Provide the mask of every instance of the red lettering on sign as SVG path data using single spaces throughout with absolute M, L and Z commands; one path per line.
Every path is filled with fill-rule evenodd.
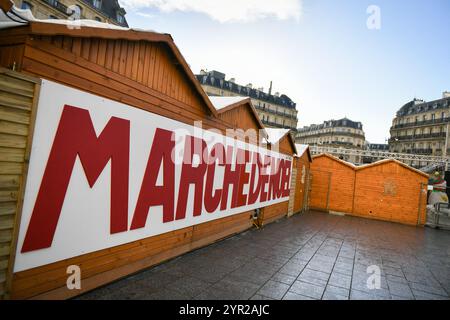
M 197 216 L 201 215 L 202 207 L 204 177 L 207 167 L 207 165 L 203 158 L 203 155 L 207 149 L 206 142 L 202 139 L 196 137 L 188 136 L 186 138 L 180 183 L 176 213 L 176 220 L 184 219 L 186 215 L 186 210 L 187 200 L 189 193 L 189 188 L 191 184 L 195 184 L 193 215 Z M 199 162 L 195 168 L 193 165 L 193 161 L 194 155 L 197 155 Z
M 213 196 L 213 189 L 215 177 L 216 159 L 219 166 L 225 166 L 225 147 L 220 143 L 218 143 L 213 146 L 209 155 L 209 159 L 207 171 L 207 175 L 205 188 L 204 203 L 205 208 L 208 213 L 215 211 L 219 205 L 221 200 L 222 189 L 216 189 Z
M 115 233 L 127 231 L 128 216 L 129 160 L 130 122 L 113 116 L 97 138 L 89 112 L 83 109 L 65 105 L 61 117 L 45 170 L 22 248 L 21 252 L 26 252 L 49 247 L 51 246 L 76 158 L 79 157 L 90 187 L 92 188 L 105 166 L 111 159 L 111 207 L 110 232 Z
M 131 226 L 132 230 L 144 227 L 145 226 L 150 207 L 163 205 L 163 223 L 174 221 L 174 202 L 173 198 L 175 187 L 175 165 L 172 158 L 172 153 L 175 146 L 175 142 L 172 136 L 174 132 L 158 128 L 156 130 L 146 168 Z M 160 186 L 156 185 L 158 176 L 161 166 L 162 163 L 164 185 Z

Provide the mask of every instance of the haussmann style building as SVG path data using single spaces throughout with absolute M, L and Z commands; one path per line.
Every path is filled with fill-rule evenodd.
M 314 146 L 318 146 L 353 149 L 361 150 L 365 148 L 365 135 L 362 124 L 361 122 L 353 121 L 347 118 L 343 118 L 338 120 L 331 120 L 325 121 L 321 124 L 313 124 L 309 126 L 305 126 L 297 130 L 296 137 L 296 143 L 306 144 Z M 360 156 L 352 155 L 341 155 L 335 154 L 343 160 L 358 164 L 361 162 Z
M 128 26 L 125 16 L 126 13 L 123 7 L 122 8 L 117 0 L 13 0 L 16 7 L 24 10 L 29 9 L 35 18 L 40 19 L 71 19 L 75 20 L 80 19 L 87 19 L 116 25 L 126 27 Z
M 272 94 L 272 89 L 270 85 L 268 92 L 264 92 L 263 88 L 253 88 L 252 84 L 242 85 L 236 83 L 234 78 L 225 79 L 226 74 L 216 71 L 211 71 L 207 72 L 203 70 L 196 76 L 207 95 L 212 96 L 246 96 L 250 97 L 253 105 L 256 109 L 259 116 L 262 122 L 266 127 L 273 128 L 281 128 L 290 129 L 294 131 L 297 129 L 297 114 L 296 103 L 291 100 L 287 95 L 276 93 Z
M 442 98 L 428 102 L 416 98 L 407 103 L 398 110 L 390 128 L 389 151 L 394 152 L 417 154 L 423 155 L 438 156 L 445 155 L 445 148 L 447 144 L 447 154 L 450 146 L 446 142 L 448 125 L 450 122 L 450 92 L 443 92 Z M 416 166 L 423 165 L 418 163 L 409 163 Z

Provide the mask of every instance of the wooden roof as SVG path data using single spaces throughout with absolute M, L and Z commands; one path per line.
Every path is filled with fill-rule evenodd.
M 269 136 L 269 140 L 268 143 L 271 144 L 280 144 L 284 139 L 288 139 L 288 141 L 292 149 L 292 151 L 295 155 L 297 152 L 295 142 L 291 134 L 290 135 L 290 130 L 286 130 L 286 133 L 285 133 L 278 137 L 276 137 L 275 141 L 271 141 L 274 139 L 270 139 L 271 131 L 278 130 L 283 130 L 285 129 L 273 128 L 267 128 L 266 130 Z
M 394 159 L 383 159 L 370 164 L 359 166 L 354 169 L 358 170 L 362 170 L 377 166 L 383 165 L 389 163 L 395 163 L 405 168 L 406 169 L 423 176 L 427 178 L 429 177 L 429 175 L 419 170 L 407 165 L 404 163 Z
M 65 24 L 46 22 L 41 20 L 39 21 L 31 21 L 23 26 L 13 27 L 14 29 L 23 28 L 27 28 L 27 33 L 32 34 L 46 36 L 68 36 L 76 38 L 96 38 L 114 40 L 145 41 L 143 42 L 157 42 L 166 44 L 174 56 L 176 60 L 175 64 L 178 64 L 184 72 L 190 83 L 198 94 L 212 115 L 217 117 L 218 113 L 199 83 L 174 41 L 170 34 L 166 34 L 149 31 L 144 31 L 122 28 L 107 28 L 107 23 L 104 27 L 84 26 L 77 28 L 70 28 Z M 7 13 L 12 7 L 12 3 L 8 0 L 0 0 L 0 8 Z
M 337 162 L 338 162 L 344 165 L 353 169 L 354 169 L 357 167 L 351 163 L 338 158 L 332 155 L 327 153 L 323 153 L 323 154 L 313 156 L 313 160 L 320 157 L 325 157 Z
M 267 135 L 266 129 L 265 127 L 261 121 L 259 115 L 258 115 L 256 110 L 252 104 L 250 98 L 245 98 L 217 110 L 218 114 L 223 114 L 232 110 L 243 106 L 247 108 L 249 110 L 258 126 L 261 129 L 263 129 L 263 133 L 266 137 Z

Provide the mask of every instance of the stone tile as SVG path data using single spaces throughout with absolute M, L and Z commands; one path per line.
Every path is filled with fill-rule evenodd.
M 389 282 L 393 282 L 405 284 L 408 284 L 408 282 L 404 276 L 397 276 L 388 274 L 387 273 L 386 278 L 389 284 Z
M 328 284 L 334 286 L 343 288 L 348 289 L 350 289 L 351 285 L 351 280 L 352 280 L 351 276 L 337 273 L 332 273 L 328 282 Z
M 234 277 L 233 276 L 229 276 L 224 278 L 220 281 L 208 288 L 209 289 L 215 289 L 224 291 L 229 293 L 237 299 L 248 299 L 252 297 L 259 289 L 260 285 L 253 283 L 249 281 L 244 281 L 243 279 Z
M 444 296 L 448 296 L 445 290 L 440 287 L 436 286 L 431 286 L 424 284 L 420 283 L 410 282 L 409 285 L 413 290 L 425 292 L 430 294 Z
M 275 299 L 274 299 L 267 297 L 257 294 L 256 294 L 249 300 L 277 300 Z
M 414 298 L 414 296 L 410 288 L 407 284 L 403 284 L 396 282 L 389 282 L 388 280 L 389 292 L 392 294 L 390 295 L 398 296 L 406 298 Z
M 138 300 L 184 300 L 193 298 L 186 293 L 180 292 L 181 291 L 165 288 L 163 288 L 155 292 L 149 294 L 144 292 L 139 293 L 131 299 Z
M 370 293 L 365 291 L 355 290 L 352 289 L 350 293 L 350 300 L 390 300 L 390 296 L 381 296 Z
M 328 285 L 326 288 L 322 299 L 325 300 L 348 300 L 350 290 L 344 288 Z
M 301 281 L 306 282 L 313 284 L 322 286 L 326 286 L 330 274 L 319 271 L 309 269 L 305 269 L 299 276 L 297 279 Z
M 288 291 L 283 298 L 283 300 L 316 300 L 312 298 L 307 296 L 301 295 L 291 291 Z
M 305 266 L 305 264 L 300 262 L 297 260 L 296 262 L 292 262 L 292 263 L 289 262 L 280 269 L 279 272 L 293 276 L 298 276 Z
M 290 285 L 294 283 L 297 277 L 293 276 L 279 272 L 272 276 L 271 280 L 279 282 Z
M 255 270 L 250 269 L 246 268 L 239 268 L 230 274 L 230 276 L 241 279 L 241 280 L 250 282 L 255 284 L 262 285 L 270 279 L 273 275 L 273 273 L 255 269 Z
M 192 298 L 196 296 L 206 289 L 212 285 L 210 283 L 193 277 L 185 277 L 180 279 L 175 282 L 170 283 L 166 288 L 177 291 Z
M 321 299 L 323 293 L 325 288 L 325 286 L 316 285 L 309 283 L 301 281 L 296 281 L 291 287 L 289 290 L 293 292 L 301 295 L 310 297 L 316 299 Z
M 327 214 L 312 212 L 285 219 L 259 230 L 250 230 L 148 269 L 82 295 L 78 299 L 268 299 L 265 294 L 271 294 L 278 299 L 287 286 L 292 285 L 282 299 L 340 299 L 346 297 L 353 299 L 448 299 L 450 291 L 450 258 L 448 254 L 449 232 L 427 228 L 411 228 L 403 225 L 354 217 L 331 216 Z M 371 290 L 367 288 L 367 265 L 376 264 L 381 267 L 381 289 Z M 269 293 L 261 294 L 256 292 L 264 290 L 278 282 L 281 289 L 268 289 Z M 346 296 L 344 290 L 349 287 L 348 279 L 351 279 L 351 291 Z
M 412 289 L 412 291 L 416 300 L 449 300 L 449 297 L 447 296 L 436 295 L 431 293 L 426 292 L 414 289 Z
M 290 286 L 286 284 L 279 282 L 269 280 L 262 288 L 257 291 L 257 294 L 271 298 L 279 300 L 283 299 L 282 298 L 288 290 Z

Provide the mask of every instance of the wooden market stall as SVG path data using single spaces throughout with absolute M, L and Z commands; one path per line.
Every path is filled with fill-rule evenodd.
M 424 225 L 426 218 L 426 201 L 428 177 L 427 174 L 393 159 L 386 159 L 370 164 L 358 167 L 356 169 L 355 189 L 354 194 L 353 215 L 414 225 Z
M 289 129 L 267 128 L 266 129 L 268 137 L 268 148 L 287 155 L 293 155 L 297 153 L 295 142 L 291 134 Z M 263 220 L 259 223 L 262 225 L 270 223 L 279 219 L 287 215 L 289 210 L 289 202 L 285 202 L 273 206 L 267 207 L 262 210 L 262 214 Z M 292 178 L 291 180 L 291 186 L 292 184 Z
M 245 197 L 237 191 L 244 182 L 245 174 L 227 168 L 233 187 L 232 212 L 213 220 L 208 215 L 200 217 L 199 223 L 184 223 L 186 212 L 177 208 L 175 229 L 153 223 L 159 231 L 141 235 L 139 229 L 144 226 L 148 212 L 144 210 L 145 192 L 152 193 L 142 187 L 139 196 L 131 205 L 137 205 L 129 228 L 122 215 L 129 199 L 123 196 L 127 183 L 111 183 L 111 226 L 98 230 L 111 237 L 104 241 L 84 235 L 92 224 L 86 221 L 83 227 L 69 229 L 80 233 L 67 236 L 56 228 L 61 207 L 73 207 L 80 215 L 79 219 L 62 214 L 61 218 L 77 224 L 94 212 L 87 210 L 77 210 L 76 206 L 101 208 L 95 202 L 95 195 L 105 197 L 95 191 L 86 199 L 76 197 L 89 193 L 94 184 L 106 184 L 108 180 L 99 174 L 111 158 L 111 181 L 156 182 L 155 167 L 133 158 L 133 167 L 146 169 L 142 179 L 133 170 L 129 177 L 115 167 L 128 167 L 130 160 L 118 151 L 129 150 L 147 156 L 165 158 L 164 142 L 147 146 L 149 127 L 158 132 L 158 136 L 167 139 L 167 134 L 155 126 L 192 128 L 197 121 L 201 121 L 203 129 L 215 129 L 225 135 L 227 130 L 237 128 L 245 118 L 245 128 L 263 128 L 249 101 L 219 113 L 198 83 L 170 35 L 151 32 L 138 31 L 101 24 L 75 26 L 59 21 L 36 21 L 8 24 L 0 30 L 0 82 L 9 84 L 0 88 L 0 110 L 2 159 L 0 163 L 0 187 L 4 192 L 0 206 L 0 296 L 16 299 L 31 298 L 69 298 L 251 227 L 254 208 L 259 202 L 246 206 Z M 276 195 L 261 204 L 268 222 L 287 214 L 289 195 Z M 66 286 L 68 266 L 80 266 L 82 284 L 81 289 L 69 290 Z M 55 224 L 35 218 L 34 212 L 54 212 L 54 204 L 42 190 L 52 190 L 52 197 L 58 197 L 59 213 L 55 214 Z M 275 144 L 285 156 L 292 156 L 296 151 L 291 137 L 283 136 Z M 71 170 L 85 170 L 73 184 L 65 174 L 51 175 L 51 169 L 62 170 L 64 165 Z M 198 187 L 203 185 L 196 178 L 196 167 L 191 164 L 184 178 Z M 160 210 L 165 223 L 174 220 L 175 210 Z M 179 191 L 178 203 L 184 203 L 190 185 L 187 181 L 184 191 Z M 203 199 L 195 197 L 193 207 L 194 215 L 200 214 L 198 205 Z M 62 177 L 67 180 L 63 192 L 55 182 Z M 3 11 L 10 10 L 5 0 L 0 0 Z M 161 191 L 161 201 L 174 200 Z M 86 137 L 90 144 L 78 141 L 80 136 Z M 64 150 L 62 159 L 53 148 Z M 72 104 L 56 104 L 70 98 Z M 74 186 L 80 186 L 80 192 L 70 192 Z M 88 155 L 99 153 L 98 159 L 94 160 Z M 57 250 L 52 247 L 61 243 L 66 245 Z M 44 157 L 39 156 L 44 149 L 49 150 Z M 128 239 L 127 234 L 136 229 L 134 235 Z M 74 162 L 78 156 L 83 166 Z M 31 150 L 30 169 L 27 161 Z M 206 185 L 212 188 L 211 181 L 207 180 Z M 65 200 L 66 190 L 71 196 Z M 103 140 L 109 142 L 97 147 Z M 225 193 L 220 199 L 228 200 Z M 82 126 L 90 123 L 92 128 Z M 94 128 L 92 119 L 97 122 Z
M 345 213 L 352 212 L 354 192 L 355 172 L 355 165 L 335 157 L 328 154 L 322 154 L 313 157 L 311 168 L 311 173 L 312 179 L 311 183 L 310 208 L 318 210 L 341 212 Z
M 396 160 L 388 159 L 357 167 L 351 164 L 330 155 L 324 154 L 314 157 L 311 167 L 312 183 L 310 198 L 310 209 L 322 210 L 328 212 L 336 212 L 350 215 L 414 225 L 424 225 L 426 218 L 426 191 L 428 180 L 428 175 Z
M 309 201 L 310 181 L 310 167 L 312 159 L 308 145 L 300 144 L 296 144 L 296 148 L 297 152 L 294 158 L 292 174 L 291 195 L 289 204 L 288 217 L 296 213 L 303 212 L 307 210 Z

